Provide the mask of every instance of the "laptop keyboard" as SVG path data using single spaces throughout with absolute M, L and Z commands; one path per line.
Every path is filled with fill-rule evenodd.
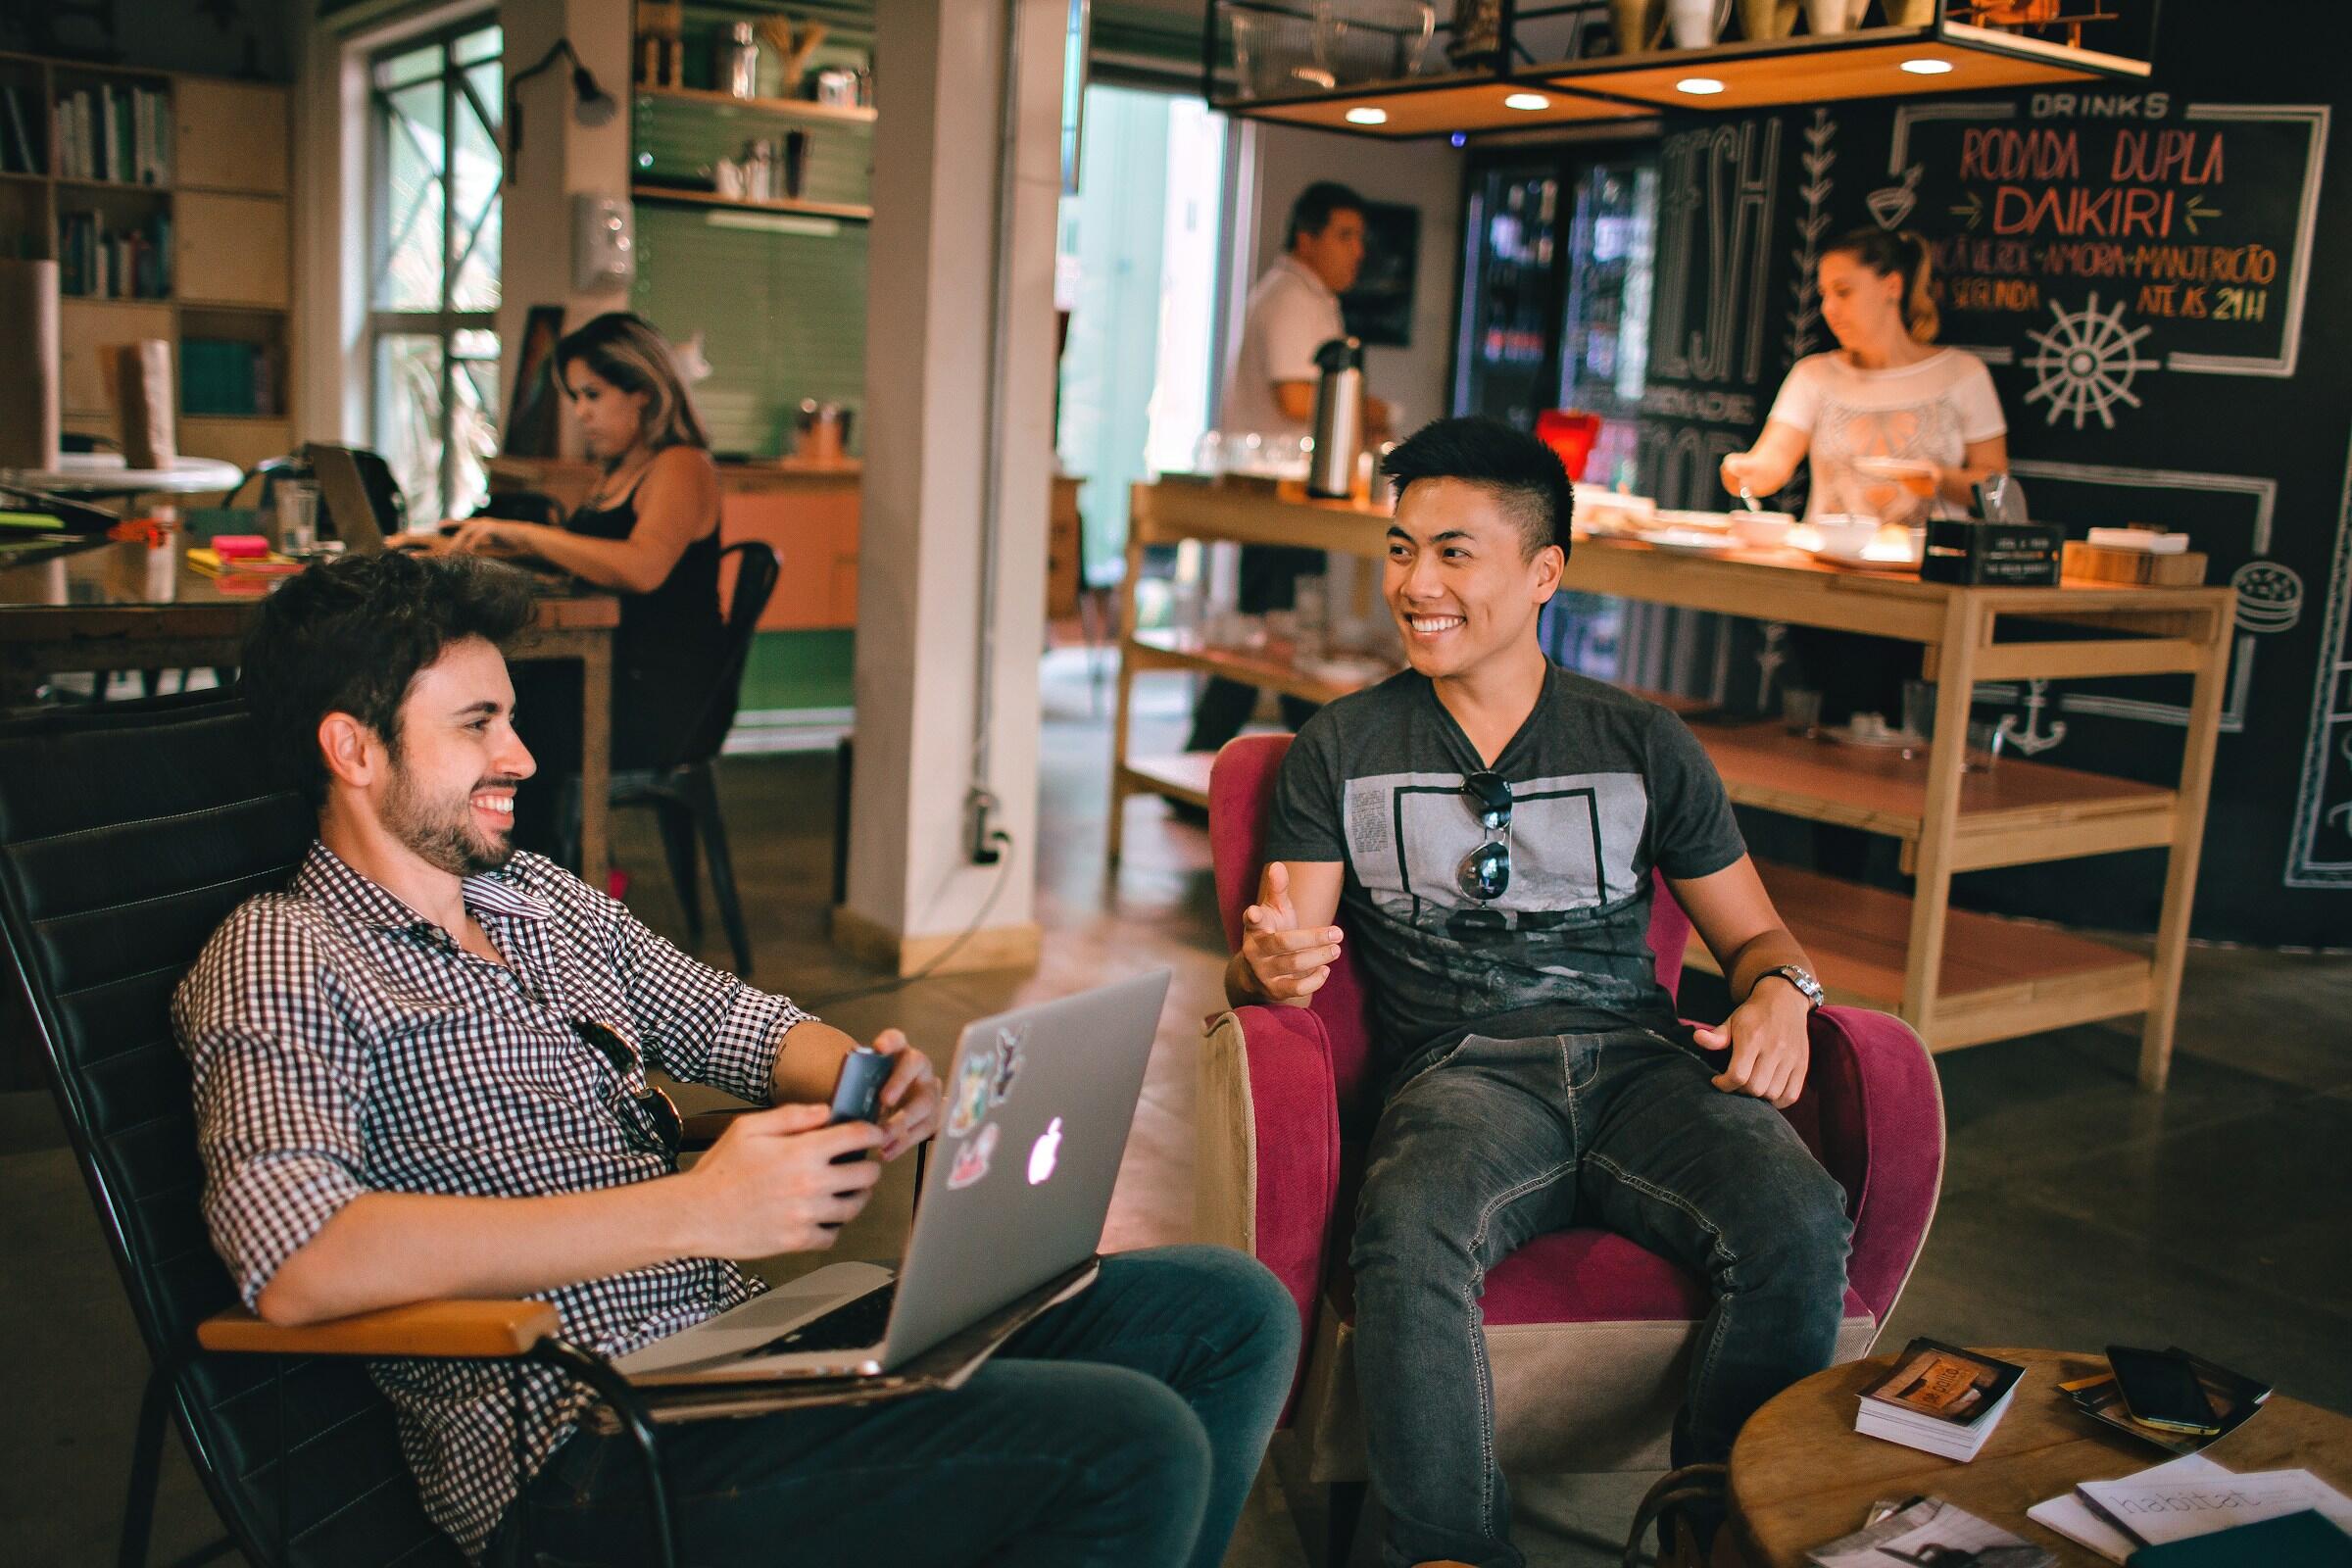
M 876 1345 L 882 1340 L 895 1299 L 897 1281 L 893 1281 L 851 1299 L 760 1347 L 754 1354 L 775 1354 L 855 1349 Z

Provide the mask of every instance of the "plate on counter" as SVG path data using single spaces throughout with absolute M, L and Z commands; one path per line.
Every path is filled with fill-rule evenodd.
M 1725 532 L 1700 527 L 1671 526 L 1642 530 L 1635 535 L 1640 541 L 1656 549 L 1672 553 L 1713 557 L 1734 553 L 1742 547 Z

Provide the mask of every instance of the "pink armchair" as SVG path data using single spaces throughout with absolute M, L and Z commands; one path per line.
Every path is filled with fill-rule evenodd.
M 1353 1304 L 1348 1258 L 1364 1145 L 1378 1113 L 1360 979 L 1344 956 L 1309 1008 L 1252 1005 L 1215 1018 L 1203 1051 L 1197 1198 L 1203 1238 L 1251 1251 L 1286 1283 L 1300 1311 L 1306 1348 L 1284 1423 L 1301 1436 L 1315 1482 L 1354 1483 L 1366 1473 L 1352 1365 Z M 1489 1274 L 1483 1306 L 1495 1397 L 1498 1452 L 1506 1466 L 1552 1472 L 1663 1470 L 1695 1329 L 1710 1304 L 1703 1283 L 1627 1239 L 1595 1229 L 1569 1229 L 1534 1240 Z M 1809 1082 L 1788 1117 L 1847 1194 L 1854 1229 L 1839 1360 L 1865 1355 L 1909 1277 L 1935 1210 L 1944 1155 L 1939 1084 L 1919 1037 L 1894 1016 L 1834 1005 L 1813 1014 Z M 1289 736 L 1249 736 L 1227 745 L 1215 760 L 1210 787 L 1210 828 L 1219 904 L 1229 944 L 1239 947 L 1242 911 L 1255 899 L 1270 793 Z M 1659 881 L 1649 934 L 1661 982 L 1674 991 L 1690 923 Z

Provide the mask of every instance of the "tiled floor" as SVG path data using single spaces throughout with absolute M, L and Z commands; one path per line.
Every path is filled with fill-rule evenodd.
M 2158 1100 L 2132 1087 L 2133 1038 L 2120 1029 L 2084 1028 L 1973 1050 L 1940 1059 L 1952 1147 L 1942 1204 L 1924 1257 L 1887 1331 L 1982 1343 L 2093 1348 L 2111 1341 L 2179 1341 L 2271 1378 L 2298 1397 L 2352 1410 L 2352 1195 L 2341 1153 L 2352 1142 L 2352 961 L 2201 949 L 2192 954 L 2174 1091 Z M 1052 831 L 1042 846 L 1038 916 L 1050 936 L 1037 973 L 946 976 L 827 1010 L 854 1032 L 900 1023 L 929 1050 L 945 1052 L 965 1017 L 1168 962 L 1177 976 L 1135 1127 L 1107 1240 L 1118 1248 L 1185 1237 L 1190 1221 L 1196 1021 L 1219 1004 L 1221 957 L 1202 833 L 1170 822 L 1155 802 L 1132 804 L 1126 865 L 1113 877 L 1102 868 L 1108 691 L 1097 702 L 1074 652 L 1050 661 L 1043 786 Z M 96 1563 L 111 1558 L 143 1356 L 90 1206 L 44 1096 L 0 1096 L 0 1337 L 12 1361 L 11 1418 L 0 1433 L 0 1557 L 28 1565 Z M 729 759 L 720 774 L 763 983 L 818 1001 L 875 978 L 826 946 L 831 758 Z M 1574 1485 L 1520 1477 L 1524 1541 L 1539 1563 L 1613 1562 L 1563 1542 L 1553 1525 L 1617 1532 L 1644 1477 Z M 1228 1561 L 1250 1568 L 1305 1568 L 1301 1535 L 1320 1541 L 1320 1503 L 1308 1490 L 1261 1486 Z M 159 1531 L 158 1559 L 193 1548 L 218 1532 L 190 1471 L 173 1449 Z M 649 823 L 622 818 L 619 858 L 639 877 L 631 902 L 662 931 L 681 928 Z M 903 1234 L 907 1168 L 900 1167 L 836 1255 L 890 1257 Z M 1147 687 L 1138 723 L 1164 731 L 1181 722 L 1179 692 Z M 714 920 L 703 953 L 724 953 Z

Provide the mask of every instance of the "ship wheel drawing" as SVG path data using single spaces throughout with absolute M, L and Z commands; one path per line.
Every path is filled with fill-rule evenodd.
M 2028 330 L 2038 351 L 2025 363 L 2037 378 L 2026 402 L 2048 401 L 2047 422 L 2054 424 L 2071 414 L 2075 429 L 2082 428 L 2087 417 L 2095 415 L 2107 428 L 2115 427 L 2114 406 L 2139 407 L 2142 400 L 2130 389 L 2138 371 L 2158 368 L 2158 361 L 2138 357 L 2137 347 L 2151 327 L 2125 328 L 2122 301 L 2103 314 L 2095 291 L 2080 313 L 2070 313 L 2054 302 L 2050 306 L 2054 325 L 2049 331 Z

